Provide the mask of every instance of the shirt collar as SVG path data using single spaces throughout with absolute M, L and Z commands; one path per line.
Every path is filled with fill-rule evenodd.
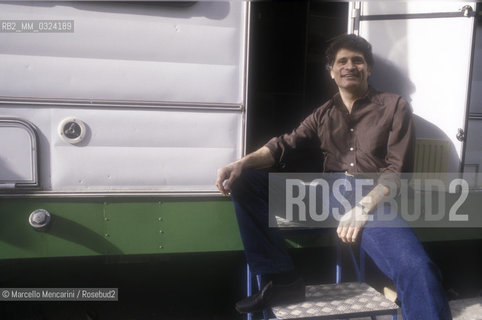
M 380 104 L 377 98 L 377 96 L 379 92 L 375 89 L 369 85 L 368 89 L 364 96 L 363 96 L 357 100 L 364 101 L 362 100 L 366 101 L 370 103 Z M 338 108 L 345 108 L 344 104 L 341 98 L 341 96 L 339 92 L 338 92 L 333 96 L 332 100 L 334 105 Z

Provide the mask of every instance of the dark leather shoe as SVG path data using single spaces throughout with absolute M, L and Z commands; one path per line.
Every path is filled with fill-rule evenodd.
M 272 306 L 286 304 L 290 304 L 304 301 L 305 297 L 305 287 L 303 279 L 299 278 L 292 283 L 284 284 L 275 284 L 271 281 L 265 285 L 262 289 L 253 295 L 237 302 L 235 307 L 238 312 L 243 313 L 248 313 L 257 312 Z

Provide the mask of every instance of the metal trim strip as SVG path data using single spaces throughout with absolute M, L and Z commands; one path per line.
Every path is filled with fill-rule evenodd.
M 474 71 L 475 47 L 477 26 L 475 17 L 472 23 L 472 45 L 470 54 L 471 54 L 469 66 L 468 84 L 467 88 L 466 105 L 464 112 L 465 112 L 465 119 L 464 128 L 465 136 L 462 142 L 461 155 L 459 171 L 463 172 L 465 164 L 466 155 L 467 149 L 467 135 L 470 116 L 471 96 Z M 473 9 L 469 6 L 464 6 L 465 10 L 470 12 L 471 9 L 473 13 Z
M 202 197 L 204 200 L 206 197 L 221 198 L 225 198 L 221 193 L 213 191 L 183 191 L 175 192 L 177 191 L 162 192 L 130 191 L 119 191 L 107 192 L 103 191 L 95 192 L 91 191 L 87 192 L 64 192 L 42 191 L 25 191 L 21 193 L 15 192 L 8 190 L 9 191 L 0 193 L 0 199 L 3 198 L 121 198 L 130 197 L 134 198 L 173 197 Z
M 247 147 L 247 115 L 249 111 L 248 106 L 249 83 L 249 79 L 250 45 L 251 17 L 251 2 L 248 1 L 245 5 L 245 20 L 244 57 L 244 79 L 243 84 L 244 96 L 243 94 L 244 102 L 244 111 L 242 117 L 242 137 L 241 154 L 242 156 L 246 155 Z
M 470 113 L 468 117 L 468 120 L 482 120 L 482 113 Z
M 456 18 L 465 17 L 469 18 L 475 16 L 475 12 L 473 10 L 463 9 L 458 12 L 442 12 L 424 13 L 402 14 L 396 14 L 374 15 L 364 15 L 366 16 L 361 15 L 359 18 L 360 21 L 376 21 L 383 20 L 418 19 L 422 19 L 445 18 Z
M 355 1 L 357 2 L 351 2 L 350 1 L 348 11 L 349 9 L 348 16 L 348 24 L 347 28 L 348 32 L 353 33 L 351 34 L 359 35 L 360 21 L 361 2 L 359 1 Z
M 196 110 L 212 110 L 241 111 L 245 108 L 241 104 L 220 103 L 184 102 L 154 101 L 138 101 L 94 100 L 61 99 L 22 98 L 17 98 L 0 96 L 0 105 L 5 104 L 31 105 L 40 107 L 47 106 L 74 107 L 95 108 L 103 107 L 122 108 L 155 108 Z

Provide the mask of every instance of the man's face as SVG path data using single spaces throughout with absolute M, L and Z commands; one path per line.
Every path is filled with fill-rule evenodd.
M 365 90 L 368 86 L 368 78 L 371 71 L 362 53 L 342 48 L 337 52 L 333 66 L 330 67 L 330 72 L 331 76 L 335 81 L 337 85 L 340 89 L 355 90 Z

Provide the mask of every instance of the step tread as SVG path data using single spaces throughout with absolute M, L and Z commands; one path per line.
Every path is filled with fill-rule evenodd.
M 347 283 L 333 284 L 311 285 L 306 287 L 306 301 L 299 303 L 272 307 L 273 312 L 278 319 L 334 319 L 342 315 L 346 317 L 357 317 L 371 315 L 391 314 L 395 313 L 398 308 L 396 304 L 389 300 L 380 293 L 365 283 L 357 282 L 345 282 Z

